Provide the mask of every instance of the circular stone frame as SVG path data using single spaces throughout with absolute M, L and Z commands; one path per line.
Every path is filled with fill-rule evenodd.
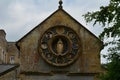
M 38 50 L 44 60 L 48 63 L 54 66 L 66 66 L 74 62 L 77 58 L 80 51 L 80 41 L 79 37 L 76 33 L 75 31 L 70 28 L 64 26 L 59 26 L 57 27 L 58 26 L 50 28 L 44 32 L 39 42 L 40 42 L 38 46 Z M 63 47 L 67 49 L 63 50 L 63 53 L 59 55 L 58 53 L 57 55 L 57 52 L 55 48 L 55 44 L 56 45 L 59 38 L 60 38 L 65 46 L 66 47 Z M 64 29 L 64 32 L 60 33 L 57 33 L 56 30 L 60 28 L 61 27 Z M 71 32 L 73 33 L 75 37 L 71 38 L 70 39 L 69 33 Z M 50 35 L 53 37 L 46 37 L 46 34 L 49 33 L 49 32 L 53 33 Z M 76 47 L 74 48 L 73 44 L 77 44 L 74 46 L 78 46 L 76 49 Z M 74 41 L 75 38 L 76 43 L 73 43 Z M 43 47 L 40 46 L 43 45 Z M 45 44 L 42 44 L 43 43 Z

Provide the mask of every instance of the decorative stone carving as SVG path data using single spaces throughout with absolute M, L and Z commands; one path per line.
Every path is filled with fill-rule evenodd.
M 55 66 L 65 66 L 70 64 L 76 60 L 78 56 L 80 48 L 79 40 L 80 40 L 77 34 L 71 29 L 67 27 L 61 26 L 56 26 L 58 27 L 53 27 L 49 29 L 45 32 L 40 40 L 39 48 L 39 52 L 43 52 L 41 53 L 40 53 L 44 60 L 49 63 Z
M 59 56 L 60 55 L 61 55 L 63 51 L 64 45 L 61 39 L 59 39 L 57 43 L 56 49 Z

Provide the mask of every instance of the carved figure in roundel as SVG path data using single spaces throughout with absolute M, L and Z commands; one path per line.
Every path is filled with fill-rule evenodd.
M 62 40 L 60 38 L 57 42 L 56 46 L 57 54 L 60 55 L 62 54 L 64 46 Z
M 79 42 L 80 44 L 80 40 L 77 34 L 71 29 L 67 27 L 59 26 L 55 27 L 53 27 L 49 29 L 45 32 L 40 40 L 39 48 L 39 52 L 43 52 L 41 53 L 40 53 L 44 60 L 49 63 L 55 66 L 65 66 L 70 64 L 76 60 L 79 52 L 80 47 Z

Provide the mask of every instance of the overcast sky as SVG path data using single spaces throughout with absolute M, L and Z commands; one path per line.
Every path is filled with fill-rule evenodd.
M 5 30 L 7 34 L 6 37 L 7 41 L 18 41 L 20 39 L 31 30 L 45 19 L 51 14 L 58 9 L 58 4 L 59 0 L 0 0 L 0 29 L 4 29 Z M 93 27 L 92 24 L 87 24 L 86 26 L 86 23 L 82 15 L 88 12 L 89 11 L 94 11 L 99 10 L 99 7 L 103 5 L 107 5 L 109 2 L 109 0 L 63 0 L 63 9 L 66 11 L 74 18 L 83 25 L 89 30 L 97 36 L 99 35 L 102 30 L 103 29 L 99 26 L 101 25 L 95 25 L 98 27 Z
M 0 29 L 4 29 L 5 30 L 7 34 L 6 37 L 8 41 L 16 41 L 23 37 L 26 34 L 45 19 L 51 14 L 58 9 L 58 1 L 60 0 L 0 0 Z M 89 11 L 94 11 L 99 10 L 99 7 L 103 5 L 107 5 L 109 0 L 63 0 L 63 9 L 66 11 L 77 20 L 83 25 L 87 28 L 97 36 L 98 36 L 102 29 L 101 30 L 99 25 L 96 25 L 99 27 L 93 27 L 92 24 L 87 24 L 87 26 L 83 17 L 81 16 Z

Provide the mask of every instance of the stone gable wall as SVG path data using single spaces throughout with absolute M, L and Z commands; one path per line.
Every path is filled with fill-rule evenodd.
M 26 71 L 31 71 L 44 72 L 48 72 L 56 70 L 69 70 L 71 72 L 83 72 L 92 73 L 99 72 L 100 68 L 100 51 L 101 45 L 97 38 L 90 33 L 89 31 L 84 28 L 78 23 L 73 20 L 67 15 L 62 11 L 61 10 L 59 11 L 41 24 L 31 32 L 23 39 L 19 42 L 20 49 L 21 55 L 21 70 Z M 56 26 L 58 25 L 62 25 L 68 27 L 72 29 L 78 34 L 80 38 L 80 42 L 82 46 L 81 45 L 82 50 L 79 56 L 79 57 L 73 64 L 63 68 L 59 68 L 52 66 L 45 62 L 38 51 L 39 41 L 42 36 L 43 33 L 48 29 L 52 27 Z

